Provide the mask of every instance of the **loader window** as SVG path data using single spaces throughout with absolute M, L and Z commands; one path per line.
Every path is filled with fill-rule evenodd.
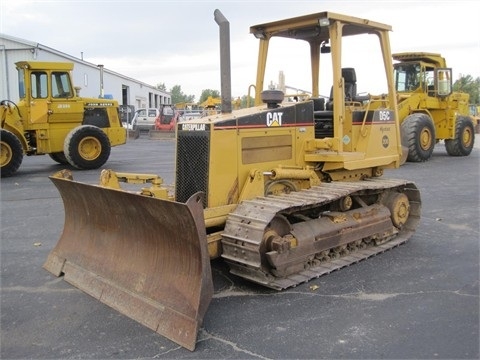
M 395 83 L 397 92 L 410 92 L 415 90 L 420 86 L 420 82 L 421 66 L 417 63 L 412 64 L 395 64 L 394 69 Z
M 451 94 L 452 90 L 452 82 L 451 69 L 437 69 L 436 73 L 437 93 L 440 96 L 447 96 Z
M 52 72 L 52 96 L 55 98 L 65 98 L 72 97 L 72 87 L 71 87 L 69 74 L 64 72 Z
M 19 92 L 19 98 L 23 99 L 26 95 L 25 88 L 25 73 L 24 69 L 20 69 L 22 68 L 18 69 L 18 78 L 19 88 L 18 86 Z
M 31 73 L 31 94 L 32 98 L 47 98 L 48 91 L 47 84 L 47 73 L 43 72 L 36 71 Z
M 424 81 L 425 85 L 427 88 L 427 92 L 428 96 L 435 96 L 435 90 L 434 79 L 435 73 L 434 71 L 435 69 L 431 67 L 427 67 L 425 70 L 425 77 Z

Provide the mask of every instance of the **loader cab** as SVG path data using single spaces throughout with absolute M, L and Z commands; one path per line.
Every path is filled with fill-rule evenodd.
M 451 69 L 445 68 L 438 68 L 431 64 L 420 61 L 418 62 L 403 62 L 394 64 L 394 71 L 395 87 L 398 94 L 419 93 L 423 93 L 430 97 L 443 96 L 447 96 L 451 94 L 452 90 L 452 78 Z
M 23 62 L 17 63 L 19 83 L 19 95 L 20 99 L 42 99 L 51 98 L 55 99 L 62 98 L 71 98 L 75 96 L 75 91 L 70 77 L 71 66 L 60 66 L 58 70 L 52 67 L 41 68 L 40 65 Z
M 72 63 L 23 61 L 15 63 L 18 69 L 20 108 L 25 108 L 24 112 L 29 124 L 44 124 L 58 122 L 81 121 L 83 114 L 83 104 L 76 101 L 76 96 L 71 77 Z

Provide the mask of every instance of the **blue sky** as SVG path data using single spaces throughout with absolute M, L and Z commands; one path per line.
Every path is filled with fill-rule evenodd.
M 150 84 L 166 83 L 167 89 L 180 84 L 184 93 L 195 95 L 198 101 L 202 89 L 220 89 L 219 54 L 219 31 L 213 17 L 214 9 L 220 9 L 230 23 L 233 97 L 246 94 L 248 87 L 255 80 L 258 42 L 249 32 L 249 27 L 256 24 L 322 11 L 331 11 L 364 18 L 391 25 L 393 29 L 391 36 L 392 52 L 417 51 L 441 53 L 446 57 L 448 66 L 453 68 L 455 81 L 461 74 L 469 74 L 475 77 L 480 76 L 480 39 L 479 2 L 474 0 L 440 1 L 427 0 L 421 1 L 362 1 L 263 0 L 257 1 L 210 1 L 114 0 L 0 0 L 0 32 L 44 45 L 95 64 L 103 64 L 107 68 Z M 309 88 L 309 71 L 307 66 L 304 72 L 286 72 L 286 81 L 288 85 L 300 88 Z M 266 82 L 277 82 L 282 59 L 294 50 L 290 48 L 277 57 L 278 62 L 267 75 Z M 361 84 L 359 79 L 359 91 L 380 92 L 383 84 L 376 84 L 372 75 Z M 371 75 L 376 73 L 372 64 Z

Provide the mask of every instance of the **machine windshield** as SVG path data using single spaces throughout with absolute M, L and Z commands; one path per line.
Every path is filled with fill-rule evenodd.
M 412 63 L 410 64 L 395 64 L 394 67 L 395 87 L 397 92 L 409 92 L 413 91 L 419 87 L 421 82 L 420 79 L 421 71 L 421 67 L 419 63 Z

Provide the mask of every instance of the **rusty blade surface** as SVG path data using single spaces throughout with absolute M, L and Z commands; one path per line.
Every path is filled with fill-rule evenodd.
M 172 202 L 143 196 L 123 191 L 51 177 L 63 200 L 65 211 L 65 222 L 63 232 L 57 244 L 50 253 L 43 267 L 58 277 L 63 274 L 65 280 L 104 303 L 171 340 L 190 350 L 194 350 L 198 331 L 213 294 L 213 286 L 206 237 L 201 194 L 196 194 L 185 203 Z

